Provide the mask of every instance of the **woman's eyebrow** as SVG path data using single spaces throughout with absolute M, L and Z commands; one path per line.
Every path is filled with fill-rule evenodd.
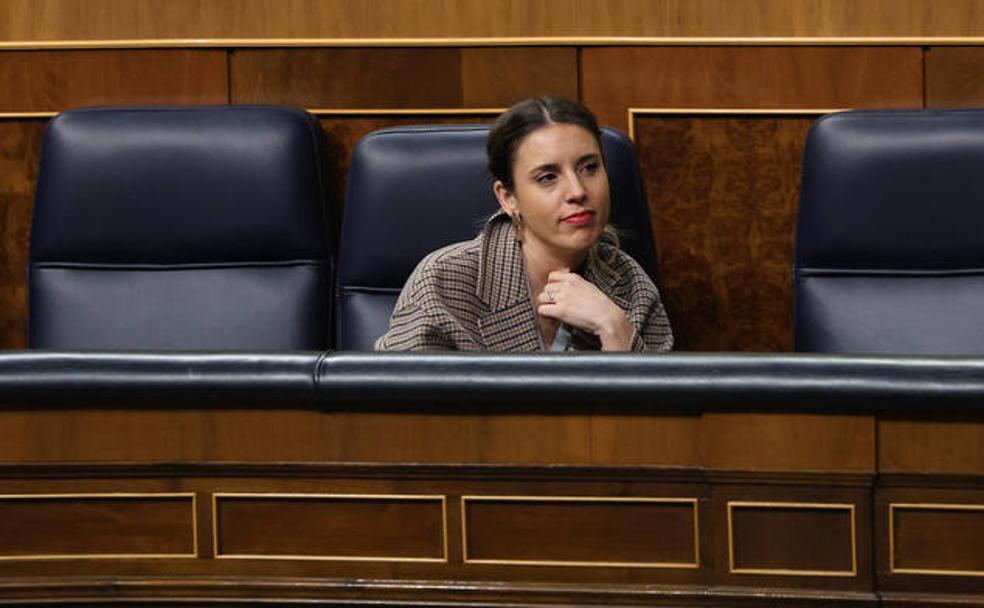
M 546 163 L 533 167 L 528 173 L 533 174 L 540 172 L 558 172 L 560 169 L 560 165 L 556 163 Z

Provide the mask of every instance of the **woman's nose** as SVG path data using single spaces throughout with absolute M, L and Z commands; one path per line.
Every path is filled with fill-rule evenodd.
M 578 202 L 582 200 L 586 197 L 586 190 L 580 178 L 580 176 L 575 173 L 568 176 L 567 180 L 566 200 L 573 202 Z

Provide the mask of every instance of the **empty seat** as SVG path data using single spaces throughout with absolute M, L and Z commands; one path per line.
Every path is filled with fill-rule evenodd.
M 795 349 L 814 352 L 949 355 L 984 355 L 984 110 L 965 111 L 861 111 L 830 115 L 817 121 L 808 138 L 804 155 L 795 258 Z
M 284 107 L 227 106 L 223 107 L 97 108 L 69 111 L 54 118 L 45 131 L 32 230 L 29 276 L 30 302 L 29 345 L 34 348 L 73 349 L 277 350 L 327 348 L 331 322 L 332 249 L 322 175 L 319 126 L 306 112 Z
M 498 206 L 492 190 L 493 179 L 486 169 L 485 145 L 489 126 L 439 125 L 385 129 L 369 134 L 359 142 L 352 157 L 340 240 L 336 311 L 336 347 L 342 350 L 371 350 L 376 339 L 386 331 L 396 300 L 411 272 L 426 254 L 447 244 L 472 239 Z M 605 127 L 602 131 L 602 143 L 611 185 L 612 209 L 611 220 L 620 230 L 623 248 L 655 278 L 656 262 L 648 208 L 632 145 L 622 133 Z

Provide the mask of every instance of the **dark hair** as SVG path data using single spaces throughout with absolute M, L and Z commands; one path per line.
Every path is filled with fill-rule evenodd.
M 516 151 L 523 139 L 532 132 L 544 126 L 557 123 L 579 125 L 593 135 L 601 148 L 601 133 L 595 117 L 586 107 L 577 102 L 553 96 L 527 98 L 515 104 L 498 117 L 490 130 L 486 146 L 488 168 L 493 177 L 502 182 L 508 190 L 514 189 L 513 172 Z

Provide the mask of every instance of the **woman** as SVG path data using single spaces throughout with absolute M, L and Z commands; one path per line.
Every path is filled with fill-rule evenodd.
M 614 231 L 607 228 L 610 200 L 608 177 L 601 151 L 600 130 L 592 113 L 576 102 L 548 96 L 521 101 L 499 116 L 487 140 L 488 166 L 495 180 L 493 188 L 501 208 L 488 222 L 477 239 L 445 247 L 427 256 L 410 276 L 397 302 L 388 332 L 376 342 L 376 350 L 437 350 L 560 351 L 564 350 L 667 351 L 672 347 L 672 333 L 655 286 L 635 261 L 618 249 Z

